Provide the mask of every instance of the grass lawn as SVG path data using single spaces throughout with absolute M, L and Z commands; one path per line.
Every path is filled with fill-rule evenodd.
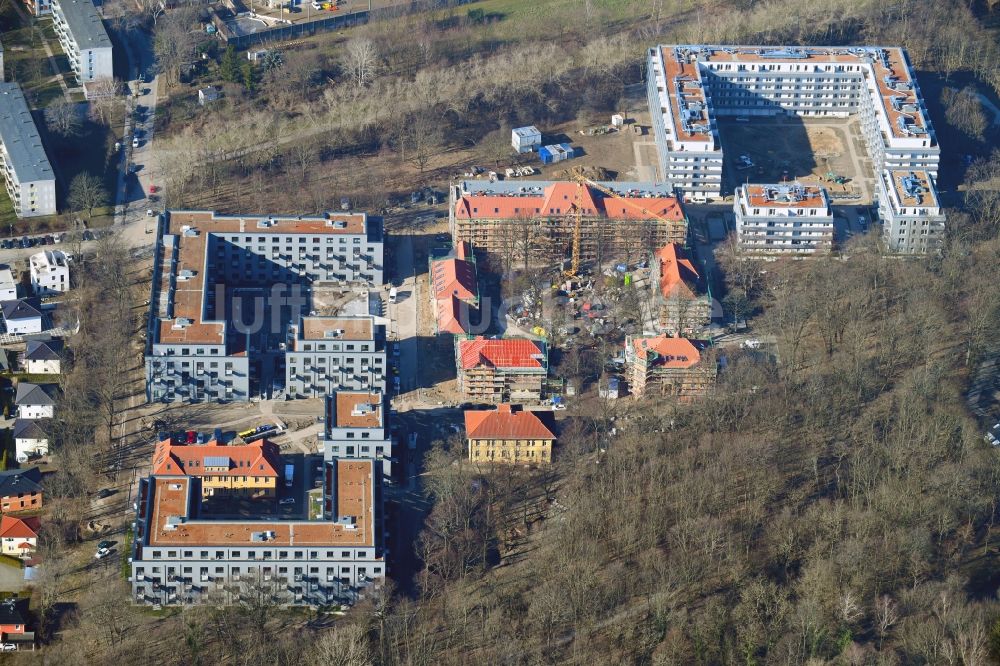
M 560 35 L 574 23 L 582 27 L 586 21 L 580 0 L 547 0 L 543 2 L 536 0 L 481 0 L 450 10 L 463 17 L 480 9 L 485 15 L 485 19 L 492 23 L 492 30 L 497 38 L 507 41 L 519 41 L 526 38 L 533 40 L 539 37 Z M 635 16 L 638 9 L 635 3 L 624 0 L 592 0 L 595 21 L 620 20 Z

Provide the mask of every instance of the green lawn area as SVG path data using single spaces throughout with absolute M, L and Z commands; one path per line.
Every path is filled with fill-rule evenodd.
M 582 26 L 586 19 L 579 0 L 546 0 L 542 2 L 535 0 L 480 0 L 448 11 L 454 11 L 457 15 L 468 16 L 470 12 L 482 11 L 492 26 L 491 30 L 496 38 L 513 41 L 558 35 L 576 26 Z M 603 21 L 610 19 L 615 21 L 635 16 L 637 11 L 636 3 L 625 0 L 592 0 L 593 13 Z

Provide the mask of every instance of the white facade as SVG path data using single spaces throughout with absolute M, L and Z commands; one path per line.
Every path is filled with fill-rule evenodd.
M 29 419 L 35 419 L 52 418 L 54 415 L 54 405 L 23 404 L 18 406 L 17 411 L 18 418 Z
M 57 359 L 48 359 L 44 360 L 27 360 L 25 365 L 28 374 L 60 374 L 61 370 L 61 361 Z
M 25 557 L 36 548 L 37 542 L 37 537 L 4 537 L 0 543 L 0 553 L 10 556 L 17 557 Z M 23 544 L 29 544 L 31 549 L 25 549 L 19 546 Z
M 542 141 L 542 136 L 539 130 L 533 126 L 527 126 L 513 129 L 511 141 L 513 149 L 519 154 L 528 153 L 538 149 Z
M 91 0 L 54 0 L 52 8 L 54 30 L 80 83 L 104 79 L 113 78 L 112 45 L 98 13 Z
M 325 461 L 347 458 L 371 459 L 381 464 L 381 470 L 386 479 L 390 478 L 394 442 L 386 423 L 388 407 L 381 393 L 339 391 L 326 397 L 325 424 L 321 445 Z
M 5 319 L 6 332 L 10 334 L 19 335 L 37 333 L 43 332 L 43 321 L 41 316 L 36 316 L 13 319 Z
M 783 115 L 838 117 L 860 114 L 865 142 L 877 173 L 886 168 L 908 168 L 925 170 L 935 177 L 941 151 L 913 72 L 903 49 L 876 47 L 776 47 L 681 45 L 650 48 L 647 61 L 647 91 L 663 180 L 694 202 L 721 197 L 723 150 L 719 137 L 716 116 L 732 116 L 749 121 L 756 118 Z
M 834 225 L 828 194 L 824 188 L 787 183 L 774 185 L 747 185 L 737 188 L 734 204 L 735 225 L 739 244 L 744 251 L 771 254 L 810 254 L 829 250 L 832 244 Z
M 937 248 L 943 239 L 945 227 L 945 218 L 938 200 L 933 176 L 925 171 L 903 170 L 883 170 L 878 181 L 878 208 L 881 221 L 883 238 L 889 250 L 907 254 L 922 254 Z
M 34 457 L 49 455 L 49 445 L 48 438 L 20 437 L 15 439 L 16 459 L 18 463 L 24 463 Z
M 33 290 L 36 295 L 48 295 L 66 292 L 70 287 L 69 264 L 67 256 L 63 252 L 56 250 L 47 250 L 30 256 L 30 277 Z
M 9 301 L 17 299 L 17 294 L 16 283 L 11 268 L 0 268 L 0 301 Z
M 55 176 L 46 155 L 29 108 L 18 83 L 0 83 L 0 168 L 3 172 L 5 187 L 16 214 L 20 218 L 56 214 Z

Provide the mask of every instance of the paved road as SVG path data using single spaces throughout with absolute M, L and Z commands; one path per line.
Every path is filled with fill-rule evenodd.
M 413 243 L 410 235 L 396 235 L 395 252 L 396 265 L 392 280 L 398 291 L 397 304 L 389 304 L 389 315 L 393 322 L 394 330 L 400 349 L 399 367 L 401 388 L 404 393 L 415 389 L 418 370 L 417 324 L 418 320 L 418 290 L 414 275 Z
M 131 142 L 125 147 L 127 162 L 134 174 L 123 173 L 124 185 L 120 190 L 115 222 L 122 240 L 132 247 L 148 246 L 153 243 L 155 228 L 155 219 L 146 215 L 148 209 L 160 210 L 159 206 L 148 199 L 151 187 L 157 187 L 156 197 L 162 201 L 163 187 L 154 137 L 155 117 L 158 94 L 159 78 L 154 76 L 154 62 L 151 44 L 151 35 L 140 30 L 129 33 L 134 36 L 130 43 L 130 65 L 136 80 L 141 81 L 141 77 L 151 78 L 149 83 L 138 83 L 140 94 L 131 99 L 133 129 L 131 135 L 139 139 L 138 147 L 133 148 Z

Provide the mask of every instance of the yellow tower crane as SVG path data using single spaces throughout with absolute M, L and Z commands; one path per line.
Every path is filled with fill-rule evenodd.
M 580 259 L 581 232 L 583 209 L 583 189 L 586 185 L 582 182 L 578 182 L 574 198 L 572 209 L 572 213 L 574 221 L 571 251 L 571 266 L 569 270 L 564 272 L 566 276 L 572 278 L 576 277 L 579 271 Z
M 629 197 L 625 197 L 600 184 L 579 174 L 572 176 L 578 185 L 574 198 L 572 213 L 574 217 L 574 223 L 571 252 L 571 265 L 570 270 L 564 272 L 567 277 L 576 277 L 579 272 L 582 217 L 583 213 L 584 187 L 590 187 L 642 214 L 643 218 L 656 220 L 670 226 L 675 222 L 658 213 L 649 210 Z M 683 243 L 685 239 L 681 238 L 674 241 Z

